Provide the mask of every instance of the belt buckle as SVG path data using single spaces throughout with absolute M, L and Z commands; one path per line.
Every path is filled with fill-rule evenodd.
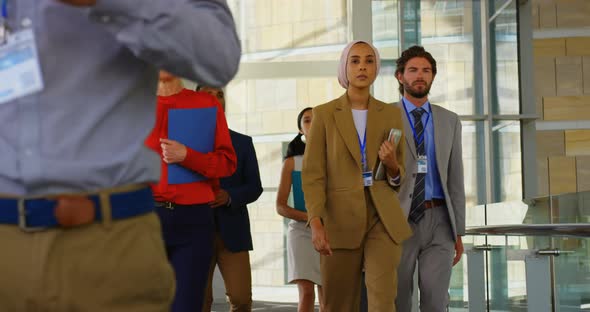
M 174 208 L 174 207 L 173 203 L 168 201 L 169 202 L 165 202 L 165 206 L 164 207 L 168 209 L 173 210 Z
M 27 219 L 27 212 L 25 206 L 25 199 L 21 198 L 20 197 L 17 201 L 18 215 L 18 225 L 21 230 L 25 232 L 37 232 L 42 231 L 47 229 L 47 227 L 31 227 L 27 226 L 26 217 Z

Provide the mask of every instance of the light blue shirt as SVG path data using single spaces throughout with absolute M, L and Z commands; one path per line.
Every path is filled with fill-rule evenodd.
M 434 136 L 434 124 L 433 124 L 435 116 L 433 117 L 430 103 L 428 101 L 421 107 L 426 111 L 421 118 L 423 124 L 425 124 L 424 135 L 425 145 L 427 160 L 427 171 L 425 185 L 425 200 L 430 200 L 434 198 L 443 199 L 445 198 L 436 161 L 436 152 Z M 415 125 L 415 121 L 412 113 L 417 107 L 405 98 L 402 98 L 405 109 L 411 119 L 411 124 Z M 406 135 L 414 135 L 412 132 Z
M 29 25 L 35 33 L 45 87 L 43 91 L 0 105 L 0 193 L 16 195 L 38 195 L 67 192 L 91 191 L 103 188 L 159 180 L 159 156 L 144 146 L 144 140 L 154 125 L 158 69 L 163 68 L 177 75 L 211 86 L 224 86 L 237 72 L 240 56 L 240 46 L 232 16 L 224 1 L 216 0 L 98 0 L 94 8 L 77 8 L 52 0 L 8 0 L 8 24 L 13 32 Z

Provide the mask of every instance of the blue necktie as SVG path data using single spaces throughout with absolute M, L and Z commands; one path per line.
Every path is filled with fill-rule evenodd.
M 416 224 L 424 217 L 425 183 L 426 173 L 417 173 L 415 183 L 409 217 L 410 221 Z M 417 156 L 425 156 L 425 138 L 423 137 L 424 131 L 424 127 L 421 118 L 425 111 L 424 109 L 419 107 L 412 111 L 412 115 L 414 119 L 415 141 Z M 422 138 L 421 143 L 415 140 Z

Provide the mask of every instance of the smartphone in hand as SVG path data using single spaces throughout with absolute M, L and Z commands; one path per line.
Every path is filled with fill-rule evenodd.
M 400 140 L 401 136 L 402 133 L 400 129 L 392 128 L 389 132 L 387 141 L 391 141 L 393 137 L 393 141 L 397 150 L 397 146 Z M 375 180 L 382 180 L 386 179 L 385 174 L 385 168 L 382 162 L 379 161 L 379 164 L 377 170 L 375 174 Z

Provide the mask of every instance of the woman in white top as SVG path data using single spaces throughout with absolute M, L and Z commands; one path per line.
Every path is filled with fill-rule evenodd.
M 384 103 L 371 96 L 371 86 L 377 77 L 380 62 L 378 51 L 369 43 L 362 41 L 354 41 L 345 47 L 341 55 L 338 80 L 346 92 L 338 98 L 313 108 L 314 119 L 307 140 L 302 172 L 302 182 L 314 247 L 321 255 L 321 270 L 325 312 L 355 312 L 359 311 L 361 273 L 364 268 L 367 288 L 368 310 L 374 312 L 394 312 L 397 289 L 397 269 L 402 253 L 402 242 L 412 234 L 397 194 L 404 175 L 404 151 L 406 144 L 403 134 L 402 112 L 398 107 Z M 399 133 L 400 144 L 395 144 L 395 135 L 388 139 L 390 133 Z
M 314 285 L 317 285 L 320 305 L 320 311 L 323 311 L 323 300 L 321 284 L 320 263 L 320 256 L 313 246 L 311 238 L 311 230 L 305 225 L 308 218 L 302 191 L 301 178 L 302 161 L 305 147 L 302 137 L 308 134 L 312 120 L 312 109 L 308 107 L 301 111 L 298 116 L 297 123 L 300 132 L 289 144 L 282 170 L 276 203 L 277 213 L 284 217 L 291 219 L 289 223 L 287 237 L 288 269 L 288 282 L 297 284 L 299 293 L 298 312 L 314 311 L 314 304 L 315 300 Z M 290 207 L 287 202 L 292 187 L 293 191 L 294 207 Z

